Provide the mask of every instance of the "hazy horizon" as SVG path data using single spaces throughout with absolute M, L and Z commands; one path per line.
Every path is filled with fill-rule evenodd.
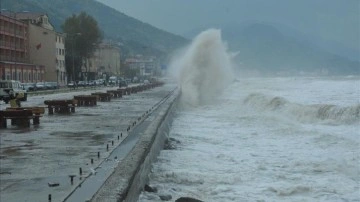
M 250 1 L 240 0 L 207 0 L 205 6 L 204 1 L 198 0 L 186 1 L 188 0 L 172 0 L 174 1 L 160 0 L 149 1 L 143 0 L 134 0 L 130 1 L 122 0 L 97 0 L 130 16 L 152 25 L 158 28 L 183 36 L 188 36 L 195 31 L 208 28 L 216 28 L 220 25 L 224 25 L 254 21 L 279 24 L 298 31 L 319 41 L 320 45 L 329 46 L 334 49 L 346 48 L 353 51 L 360 52 L 360 1 L 354 0 L 349 0 L 345 1 L 339 0 L 294 1 L 280 0 L 269 1 L 265 0 L 254 0 Z

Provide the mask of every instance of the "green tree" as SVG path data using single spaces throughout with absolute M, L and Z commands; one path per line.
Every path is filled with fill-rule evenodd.
M 78 15 L 73 15 L 65 20 L 61 27 L 66 36 L 65 44 L 66 50 L 66 68 L 68 73 L 68 77 L 72 79 L 79 80 L 78 75 L 81 69 L 84 59 L 90 58 L 94 53 L 98 44 L 102 41 L 102 33 L 98 26 L 98 24 L 96 20 L 85 12 L 82 12 Z

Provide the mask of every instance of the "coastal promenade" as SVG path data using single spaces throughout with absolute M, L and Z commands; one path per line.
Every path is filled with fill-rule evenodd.
M 20 128 L 13 126 L 0 130 L 0 201 L 79 201 L 85 201 L 90 199 L 106 180 L 121 163 L 123 159 L 136 143 L 136 138 L 141 138 L 142 130 L 146 129 L 143 123 L 149 124 L 156 118 L 157 110 L 161 105 L 176 89 L 176 84 L 166 84 L 159 87 L 113 99 L 109 102 L 98 102 L 96 106 L 77 107 L 75 113 L 49 115 L 46 111 L 37 126 L 32 125 L 28 128 Z M 44 100 L 65 99 L 71 99 L 76 95 L 80 95 L 116 89 L 118 87 L 106 87 L 108 88 L 88 90 L 83 92 L 74 90 L 69 92 L 64 92 L 52 94 L 30 96 L 27 102 L 22 103 L 23 107 L 44 106 Z M 8 105 L 1 103 L 0 110 L 5 109 Z M 87 186 L 90 188 L 81 189 Z

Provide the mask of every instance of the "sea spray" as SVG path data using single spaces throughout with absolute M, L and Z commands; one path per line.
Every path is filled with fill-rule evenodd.
M 173 59 L 171 64 L 170 71 L 176 78 L 181 89 L 181 102 L 186 105 L 197 106 L 213 102 L 216 97 L 221 95 L 222 92 L 234 79 L 231 60 L 231 55 L 227 50 L 225 43 L 221 40 L 221 31 L 216 29 L 210 29 L 199 34 L 192 42 L 192 43 Z

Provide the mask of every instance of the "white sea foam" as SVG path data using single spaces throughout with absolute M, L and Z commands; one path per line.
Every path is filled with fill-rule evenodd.
M 360 94 L 357 81 L 344 78 L 333 80 L 326 78 L 311 79 L 307 78 L 270 78 L 248 79 L 243 78 L 232 84 L 219 99 L 217 105 L 204 105 L 184 111 L 179 111 L 172 126 L 170 136 L 180 141 L 175 150 L 165 150 L 160 153 L 159 161 L 154 163 L 149 183 L 158 188 L 159 193 L 155 194 L 145 193 L 141 194 L 139 201 L 144 202 L 151 202 L 160 201 L 158 194 L 171 194 L 174 200 L 183 196 L 193 197 L 208 202 L 225 201 L 223 202 L 253 201 L 360 201 L 359 191 L 360 133 L 359 122 L 351 122 L 344 124 L 324 124 L 320 121 L 306 121 L 290 118 L 288 114 L 297 114 L 291 110 L 295 105 L 307 108 L 313 105 L 335 105 L 339 108 L 345 108 L 357 105 Z M 341 119 L 333 119 L 334 123 L 341 122 Z M 340 84 L 350 88 L 337 88 Z M 259 99 L 250 95 L 261 95 Z M 314 116 L 309 113 L 308 118 Z
M 177 77 L 182 90 L 182 102 L 192 106 L 191 110 L 179 110 L 169 134 L 178 141 L 175 150 L 165 150 L 160 153 L 159 161 L 153 164 L 153 171 L 150 175 L 150 184 L 158 188 L 159 193 L 142 193 L 139 202 L 160 201 L 158 194 L 170 194 L 174 199 L 185 196 L 197 198 L 207 202 L 230 201 L 359 201 L 359 168 L 360 155 L 358 149 L 360 145 L 359 112 L 359 100 L 360 92 L 357 78 L 241 78 L 226 88 L 232 80 L 231 57 L 221 39 L 220 30 L 208 30 L 196 37 L 191 45 L 182 51 L 172 65 L 172 71 Z M 216 105 L 207 104 L 217 96 Z
M 244 100 L 244 104 L 251 106 L 259 110 L 270 110 L 275 111 L 289 117 L 293 117 L 298 120 L 307 123 L 316 121 L 319 122 L 334 124 L 346 124 L 359 123 L 360 119 L 360 104 L 356 104 L 348 106 L 339 106 L 332 104 L 315 104 L 307 105 L 296 103 L 291 102 L 287 100 L 283 97 L 275 96 L 269 96 L 264 94 L 258 93 L 251 94 Z
M 231 60 L 232 54 L 228 52 L 225 44 L 221 39 L 221 30 L 211 29 L 199 34 L 193 41 L 191 45 L 183 50 L 175 57 L 171 64 L 170 71 L 172 75 L 176 77 L 181 88 L 182 97 L 181 98 L 182 102 L 194 106 L 210 103 L 234 80 L 233 71 Z

